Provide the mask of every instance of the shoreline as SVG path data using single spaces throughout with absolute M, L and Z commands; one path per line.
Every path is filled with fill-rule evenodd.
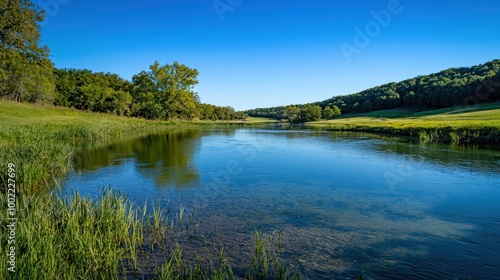
M 368 126 L 353 124 L 344 125 L 326 124 L 316 124 L 306 123 L 304 126 L 329 131 L 340 131 L 363 132 L 381 134 L 395 136 L 407 137 L 411 139 L 417 140 L 423 143 L 435 143 L 469 145 L 469 144 L 480 145 L 493 145 L 500 144 L 500 129 L 493 127 L 455 127 L 451 126 L 437 127 L 425 127 L 413 126 L 400 128 L 388 126 Z

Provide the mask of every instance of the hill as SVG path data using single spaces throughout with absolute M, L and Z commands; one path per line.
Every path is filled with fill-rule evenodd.
M 391 109 L 401 108 L 418 111 L 437 109 L 458 106 L 464 106 L 500 100 L 500 60 L 496 59 L 481 65 L 470 67 L 452 68 L 436 73 L 417 77 L 398 82 L 389 83 L 349 95 L 335 96 L 326 100 L 312 103 L 323 108 L 337 106 L 341 109 L 343 114 L 362 113 Z M 286 106 L 267 108 L 259 108 L 245 111 L 249 116 L 274 118 L 278 119 L 282 116 Z

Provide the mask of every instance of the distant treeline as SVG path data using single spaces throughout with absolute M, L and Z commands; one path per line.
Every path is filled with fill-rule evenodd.
M 457 106 L 469 105 L 500 100 L 500 60 L 493 61 L 474 67 L 453 68 L 426 76 L 420 76 L 397 83 L 391 83 L 365 90 L 358 93 L 342 96 L 336 96 L 327 100 L 310 104 L 320 106 L 323 110 L 327 107 L 337 106 L 343 114 L 368 112 L 387 109 L 404 108 L 416 110 L 426 110 Z M 261 108 L 245 111 L 249 116 L 281 119 L 287 109 L 286 105 L 281 107 Z M 301 108 L 306 105 L 294 105 Z
M 143 117 L 149 119 L 180 119 L 229 120 L 247 118 L 245 114 L 230 107 L 223 107 L 201 103 L 198 95 L 193 89 L 197 82 L 198 71 L 176 62 L 162 66 L 157 62 L 150 66 L 149 71 L 143 71 L 133 77 L 131 82 L 110 73 L 94 73 L 88 70 L 66 69 L 56 69 L 49 58 L 50 52 L 48 46 L 40 46 L 40 23 L 45 19 L 45 12 L 37 7 L 30 0 L 19 0 L 15 1 L 3 1 L 0 5 L 0 13 L 3 17 L 0 21 L 0 97 L 21 102 L 52 104 L 58 106 L 71 107 L 81 110 L 131 116 Z
M 294 123 L 317 121 L 321 119 L 331 119 L 341 115 L 341 111 L 337 105 L 323 107 L 322 109 L 319 105 L 313 104 L 308 104 L 304 105 L 293 105 L 277 107 L 267 108 L 261 108 L 250 110 L 244 111 L 244 113 L 250 116 L 258 117 L 273 118 L 282 121 L 286 121 Z

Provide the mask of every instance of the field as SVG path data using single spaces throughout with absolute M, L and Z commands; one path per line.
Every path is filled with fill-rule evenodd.
M 456 108 L 448 108 L 430 111 L 416 112 L 405 110 L 390 110 L 378 111 L 365 114 L 353 114 L 342 116 L 332 120 L 307 123 L 306 125 L 323 129 L 334 130 L 360 131 L 393 134 L 417 138 L 424 142 L 436 142 L 470 144 L 500 144 L 500 102 L 492 103 Z

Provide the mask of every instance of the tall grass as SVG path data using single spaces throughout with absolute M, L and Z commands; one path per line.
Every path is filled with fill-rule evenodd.
M 294 279 L 302 279 L 302 277 L 299 270 L 291 271 L 289 267 L 285 265 L 281 257 L 282 253 L 282 231 L 275 231 L 267 236 L 257 231 L 256 230 L 254 244 L 255 254 L 248 270 L 247 279 L 258 279 L 262 280 L 267 279 L 275 279 L 279 280 Z
M 0 267 L 0 279 L 116 279 L 120 271 L 120 265 L 123 259 L 135 260 L 135 246 L 143 241 L 141 213 L 136 209 L 123 197 L 108 190 L 102 192 L 101 197 L 95 201 L 78 194 L 59 196 L 53 194 L 49 196 L 26 196 L 19 200 L 17 212 L 18 218 L 15 243 L 17 256 L 15 273 L 7 271 L 3 252 Z M 7 230 L 2 230 L 0 251 L 5 252 L 7 247 Z M 0 195 L 0 203 L 5 204 L 5 195 Z
M 225 248 L 221 248 L 217 261 L 210 260 L 209 265 L 204 265 L 199 256 L 196 265 L 188 265 L 184 262 L 183 257 L 182 248 L 177 245 L 171 251 L 169 257 L 161 267 L 156 279 L 161 280 L 180 279 L 205 279 L 222 280 L 235 279 L 235 276 L 232 270 L 225 252 Z

